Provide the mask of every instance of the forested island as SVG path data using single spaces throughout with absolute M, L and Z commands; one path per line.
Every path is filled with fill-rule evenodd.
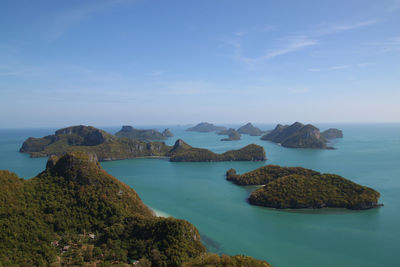
M 226 179 L 240 185 L 262 185 L 264 186 L 251 193 L 248 199 L 250 204 L 281 209 L 292 208 L 292 209 L 307 208 L 321 208 L 328 207 L 354 209 L 368 209 L 381 206 L 378 202 L 380 193 L 371 188 L 357 184 L 338 175 L 332 174 L 322 174 L 316 171 L 299 167 L 283 167 L 276 165 L 267 165 L 241 175 L 237 174 L 235 170 L 231 169 L 226 172 Z
M 205 122 L 201 122 L 195 126 L 187 129 L 186 131 L 200 132 L 207 133 L 205 132 L 210 132 L 221 131 L 226 130 L 226 128 L 221 126 L 216 126 L 213 124 Z
M 233 141 L 240 140 L 241 136 L 239 132 L 232 128 L 229 128 L 229 129 L 218 132 L 218 135 L 226 135 L 229 137 L 221 139 L 221 141 Z
M 184 266 L 188 267 L 201 266 L 255 266 L 270 266 L 268 263 L 245 256 L 232 256 L 209 254 L 201 242 L 198 230 L 191 223 L 180 219 L 155 217 L 153 213 L 141 200 L 135 191 L 103 170 L 93 154 L 74 152 L 59 157 L 53 156 L 49 158 L 45 170 L 32 179 L 25 180 L 8 171 L 0 171 L 0 252 L 0 262 L 5 266 L 132 266 L 149 267 Z
M 168 137 L 172 137 L 174 135 L 168 130 L 170 129 L 166 129 L 161 133 L 154 129 L 137 129 L 131 126 L 122 126 L 121 130 L 116 133 L 115 132 L 115 136 L 122 138 L 122 137 L 143 141 L 159 141 L 167 139 Z
M 113 160 L 142 157 L 169 157 L 171 161 L 237 161 L 260 160 L 265 160 L 265 150 L 260 146 L 254 145 L 250 145 L 238 150 L 232 150 L 221 154 L 217 154 L 205 149 L 191 147 L 182 140 L 177 140 L 174 146 L 169 146 L 162 142 L 147 142 L 131 138 L 120 138 L 93 127 L 80 125 L 64 128 L 56 131 L 54 135 L 46 136 L 42 138 L 28 138 L 21 147 L 20 152 L 28 153 L 33 157 L 41 157 L 55 155 L 61 155 L 64 153 L 77 151 L 82 152 L 89 152 L 95 154 L 100 161 Z
M 232 150 L 219 154 L 213 152 L 207 149 L 195 148 L 191 147 L 182 140 L 177 140 L 171 152 L 172 153 L 170 161 L 177 162 L 206 162 L 229 161 L 262 161 L 266 160 L 266 155 L 263 147 L 253 144 L 248 145 L 238 150 Z
M 264 133 L 259 128 L 255 127 L 250 123 L 245 124 L 247 125 L 242 126 L 236 130 L 241 134 L 247 134 L 253 136 L 260 136 Z
M 340 130 L 335 128 L 331 128 L 322 132 L 321 135 L 325 138 L 329 140 L 330 139 L 343 138 L 343 132 Z
M 340 130 L 335 129 L 331 129 L 321 134 L 320 130 L 316 127 L 310 124 L 305 125 L 299 122 L 295 122 L 294 124 L 290 125 L 282 125 L 278 124 L 275 129 L 261 137 L 261 140 L 266 140 L 274 142 L 279 144 L 285 147 L 294 148 L 301 148 L 324 149 L 334 149 L 327 145 L 328 139 L 336 138 L 340 136 L 339 132 Z

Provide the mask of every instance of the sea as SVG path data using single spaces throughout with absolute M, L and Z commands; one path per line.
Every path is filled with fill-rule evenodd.
M 210 252 L 233 255 L 242 254 L 265 260 L 277 267 L 364 266 L 399 266 L 400 236 L 400 124 L 315 124 L 322 130 L 332 127 L 343 129 L 344 138 L 333 141 L 334 150 L 289 149 L 253 136 L 243 135 L 240 141 L 219 141 L 225 137 L 213 133 L 201 133 L 184 131 L 188 126 L 162 126 L 142 127 L 163 130 L 168 127 L 175 134 L 165 142 L 171 146 L 179 137 L 194 147 L 207 148 L 215 152 L 222 152 L 254 143 L 265 147 L 267 162 L 174 163 L 164 159 L 136 159 L 102 162 L 102 167 L 108 172 L 137 191 L 142 200 L 158 214 L 188 220 L 198 228 L 204 244 Z M 225 172 L 232 167 L 239 173 L 250 171 L 267 164 L 276 164 L 284 166 L 300 166 L 313 169 L 321 172 L 338 174 L 360 184 L 371 187 L 381 193 L 380 202 L 385 206 L 373 209 L 357 211 L 338 209 L 320 209 L 282 210 L 253 206 L 246 202 L 247 196 L 257 188 L 253 186 L 244 187 L 235 185 L 225 179 Z M 45 168 L 47 158 L 31 158 L 27 155 L 18 152 L 24 140 L 29 137 L 41 137 L 55 132 L 56 128 L 42 128 L 38 129 L 0 129 L 0 169 L 7 169 L 26 179 L 32 178 Z M 255 125 L 264 130 L 274 129 L 274 124 Z M 100 127 L 111 133 L 117 132 L 119 127 Z M 236 127 L 240 125 L 226 125 Z

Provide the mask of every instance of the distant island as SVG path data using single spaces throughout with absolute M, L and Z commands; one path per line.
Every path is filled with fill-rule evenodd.
M 331 128 L 322 132 L 321 134 L 325 139 L 330 140 L 330 139 L 343 138 L 343 132 L 340 130 L 335 128 Z
M 170 161 L 175 162 L 206 162 L 229 161 L 262 161 L 266 160 L 266 156 L 263 147 L 253 144 L 248 145 L 238 150 L 232 150 L 219 154 L 213 152 L 207 149 L 195 148 L 191 147 L 182 140 L 177 140 L 171 152 L 172 153 Z
M 322 134 L 318 128 L 310 124 L 305 125 L 299 122 L 295 122 L 294 124 L 290 125 L 282 125 L 278 124 L 275 129 L 261 137 L 261 140 L 266 140 L 281 144 L 282 146 L 292 148 L 301 148 L 324 149 L 334 149 L 331 147 L 327 146 L 328 139 Z M 335 129 L 335 134 L 333 134 L 334 129 L 331 129 L 323 133 L 327 136 L 336 138 L 337 134 L 339 130 Z
M 201 132 L 205 133 L 208 132 L 212 132 L 226 130 L 226 128 L 221 126 L 216 126 L 210 123 L 204 122 L 202 122 L 193 127 L 187 129 L 186 131 Z
M 241 136 L 239 132 L 232 128 L 229 128 L 229 129 L 218 132 L 218 135 L 227 135 L 228 137 L 229 138 L 224 138 L 220 140 L 222 141 L 233 141 L 240 140 Z
M 260 136 L 264 133 L 259 128 L 255 127 L 250 123 L 247 123 L 247 124 L 239 128 L 238 129 L 237 131 L 241 134 L 247 134 L 253 136 Z
M 199 232 L 191 223 L 180 219 L 155 217 L 153 213 L 141 200 L 137 193 L 127 185 L 121 182 L 102 169 L 94 154 L 74 152 L 59 157 L 53 156 L 49 159 L 45 170 L 32 179 L 25 180 L 8 171 L 0 171 L 0 225 L 1 231 L 0 262 L 6 266 L 133 266 L 147 267 L 151 266 L 194 267 L 217 263 L 226 266 L 271 266 L 267 263 L 247 256 L 233 256 L 209 254 L 201 242 Z
M 122 138 L 122 137 L 127 138 L 143 141 L 159 141 L 167 139 L 169 137 L 173 136 L 173 134 L 168 130 L 170 129 L 166 129 L 161 133 L 154 129 L 137 129 L 131 126 L 122 126 L 121 130 L 116 133 L 115 132 L 115 136 Z
M 354 209 L 354 210 L 375 208 L 382 205 L 377 203 L 380 196 L 380 193 L 368 187 L 362 186 L 340 176 L 333 174 L 322 174 L 313 170 L 299 167 L 283 167 L 276 165 L 267 165 L 239 176 L 234 169 L 227 170 L 226 179 L 240 185 L 262 185 L 264 186 L 251 193 L 248 199 L 250 204 L 281 209 L 318 208 L 328 207 Z
M 57 130 L 54 135 L 46 136 L 42 138 L 28 138 L 21 147 L 20 152 L 28 153 L 33 157 L 41 157 L 55 155 L 62 155 L 63 153 L 79 151 L 80 152 L 89 152 L 95 154 L 100 161 L 114 160 L 143 157 L 168 157 L 172 161 L 180 162 L 185 161 L 242 161 L 265 160 L 265 151 L 261 146 L 253 145 L 249 145 L 241 149 L 229 151 L 222 154 L 216 154 L 206 149 L 194 148 L 187 144 L 182 140 L 177 140 L 174 146 L 169 146 L 162 142 L 147 142 L 125 137 L 121 138 L 110 134 L 104 131 L 91 126 L 81 126 L 73 126 Z

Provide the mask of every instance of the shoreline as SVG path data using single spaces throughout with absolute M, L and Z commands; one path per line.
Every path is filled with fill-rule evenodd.
M 159 217 L 166 218 L 171 217 L 173 217 L 168 214 L 162 211 L 155 209 L 152 207 L 148 206 L 152 212 L 154 216 Z

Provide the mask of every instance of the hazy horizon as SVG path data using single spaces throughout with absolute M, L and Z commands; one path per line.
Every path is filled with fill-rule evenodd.
M 257 0 L 253 1 L 162 1 L 140 0 L 60 1 L 22 1 L 1 1 L 0 6 L 0 114 L 0 128 L 23 128 L 62 127 L 74 125 L 191 125 L 205 121 L 217 124 L 239 124 L 249 122 L 260 124 L 291 123 L 298 121 L 305 123 L 400 123 L 400 0 L 371 1 L 312 1 L 290 2 Z

